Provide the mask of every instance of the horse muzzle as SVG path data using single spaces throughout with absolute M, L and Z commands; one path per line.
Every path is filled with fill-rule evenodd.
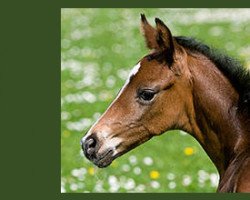
M 100 148 L 100 141 L 98 141 L 98 138 L 93 136 L 90 136 L 85 139 L 84 137 L 81 141 L 81 146 L 85 156 L 88 159 L 100 168 L 102 168 L 106 167 L 111 164 L 114 159 L 114 150 L 110 148 L 103 150 L 105 151 L 99 152 Z

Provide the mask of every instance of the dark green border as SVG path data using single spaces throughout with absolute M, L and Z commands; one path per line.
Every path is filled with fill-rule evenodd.
M 94 199 L 95 200 L 105 200 L 103 199 L 112 200 L 130 200 L 134 199 L 136 200 L 140 199 L 147 200 L 218 200 L 249 200 L 249 194 L 209 194 L 179 193 L 154 193 L 156 194 L 151 193 L 135 194 L 137 193 L 131 194 L 117 194 L 119 193 L 113 194 L 88 194 L 84 193 L 86 194 L 63 194 L 63 198 L 61 199 L 81 200 L 85 199 L 90 200 Z
M 24 0 L 15 3 L 10 1 L 1 7 L 0 17 L 1 23 L 1 39 L 0 84 L 1 148 L 1 199 L 18 199 L 33 200 L 68 199 L 72 200 L 83 199 L 94 199 L 98 200 L 109 199 L 151 199 L 178 199 L 182 200 L 189 199 L 218 199 L 222 200 L 239 199 L 249 199 L 249 195 L 225 194 L 60 194 L 60 9 L 64 7 L 249 7 L 247 0 L 243 1 L 238 0 L 216 1 L 216 3 L 205 1 L 184 1 L 181 4 L 179 0 L 169 2 L 157 0 L 152 1 L 140 0 L 91 0 L 87 2 L 84 0 L 75 1 L 63 0 L 55 2 L 47 0 L 41 1 L 30 1 Z
M 249 2 L 246 0 L 198 0 L 146 0 L 93 0 L 87 1 L 83 3 L 83 0 L 77 0 L 73 1 L 65 0 L 61 0 L 61 7 L 70 8 L 80 7 L 103 8 L 139 8 L 143 7 L 154 8 L 166 7 L 171 8 L 222 8 L 240 8 L 249 7 Z
M 176 194 L 170 193 L 166 194 L 160 193 L 154 194 L 149 193 L 145 194 L 63 194 L 66 195 L 62 198 L 65 199 L 80 200 L 84 199 L 93 200 L 91 199 L 97 200 L 101 200 L 105 199 L 110 200 L 129 200 L 133 199 L 138 200 L 136 199 L 151 200 L 162 200 L 160 199 L 169 200 L 212 200 L 216 199 L 223 200 L 247 200 L 249 199 L 249 195 L 245 194 L 216 194 L 192 194 L 188 193 Z

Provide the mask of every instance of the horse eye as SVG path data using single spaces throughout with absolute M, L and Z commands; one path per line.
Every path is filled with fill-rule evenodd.
M 139 93 L 139 97 L 141 100 L 148 101 L 152 100 L 155 94 L 153 91 L 148 90 L 144 90 Z

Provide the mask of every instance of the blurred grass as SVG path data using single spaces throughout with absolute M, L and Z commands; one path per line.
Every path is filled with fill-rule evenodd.
M 149 20 L 153 24 L 154 17 L 160 17 L 169 27 L 174 35 L 182 35 L 195 37 L 213 46 L 225 50 L 228 54 L 239 58 L 245 62 L 246 66 L 250 66 L 250 36 L 250 21 L 233 19 L 236 15 L 232 13 L 232 19 L 217 20 L 216 14 L 232 12 L 232 10 L 210 10 L 138 9 L 62 9 L 61 16 L 61 60 L 62 64 L 61 81 L 61 95 L 62 99 L 61 108 L 62 113 L 61 132 L 61 192 L 212 192 L 216 191 L 216 181 L 217 173 L 214 166 L 198 143 L 190 136 L 179 131 L 172 131 L 154 138 L 114 161 L 112 165 L 104 169 L 98 169 L 83 157 L 80 147 L 80 139 L 100 114 L 104 112 L 123 84 L 125 76 L 131 68 L 140 58 L 148 53 L 139 30 L 139 13 L 145 13 Z M 233 10 L 241 16 L 243 11 L 244 16 L 248 16 L 249 10 Z M 188 146 L 195 151 L 189 155 L 185 154 L 185 150 Z M 160 177 L 149 176 L 152 171 L 158 172 Z M 147 164 L 144 158 L 153 160 L 153 164 Z M 207 15 L 202 18 L 198 15 Z

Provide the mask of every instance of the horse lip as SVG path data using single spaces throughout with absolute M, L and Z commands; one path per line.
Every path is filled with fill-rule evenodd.
M 95 159 L 93 161 L 94 164 L 100 168 L 103 168 L 109 166 L 112 162 L 114 158 L 113 157 L 113 152 L 115 152 L 111 149 L 108 150 L 103 154 L 99 156 Z

